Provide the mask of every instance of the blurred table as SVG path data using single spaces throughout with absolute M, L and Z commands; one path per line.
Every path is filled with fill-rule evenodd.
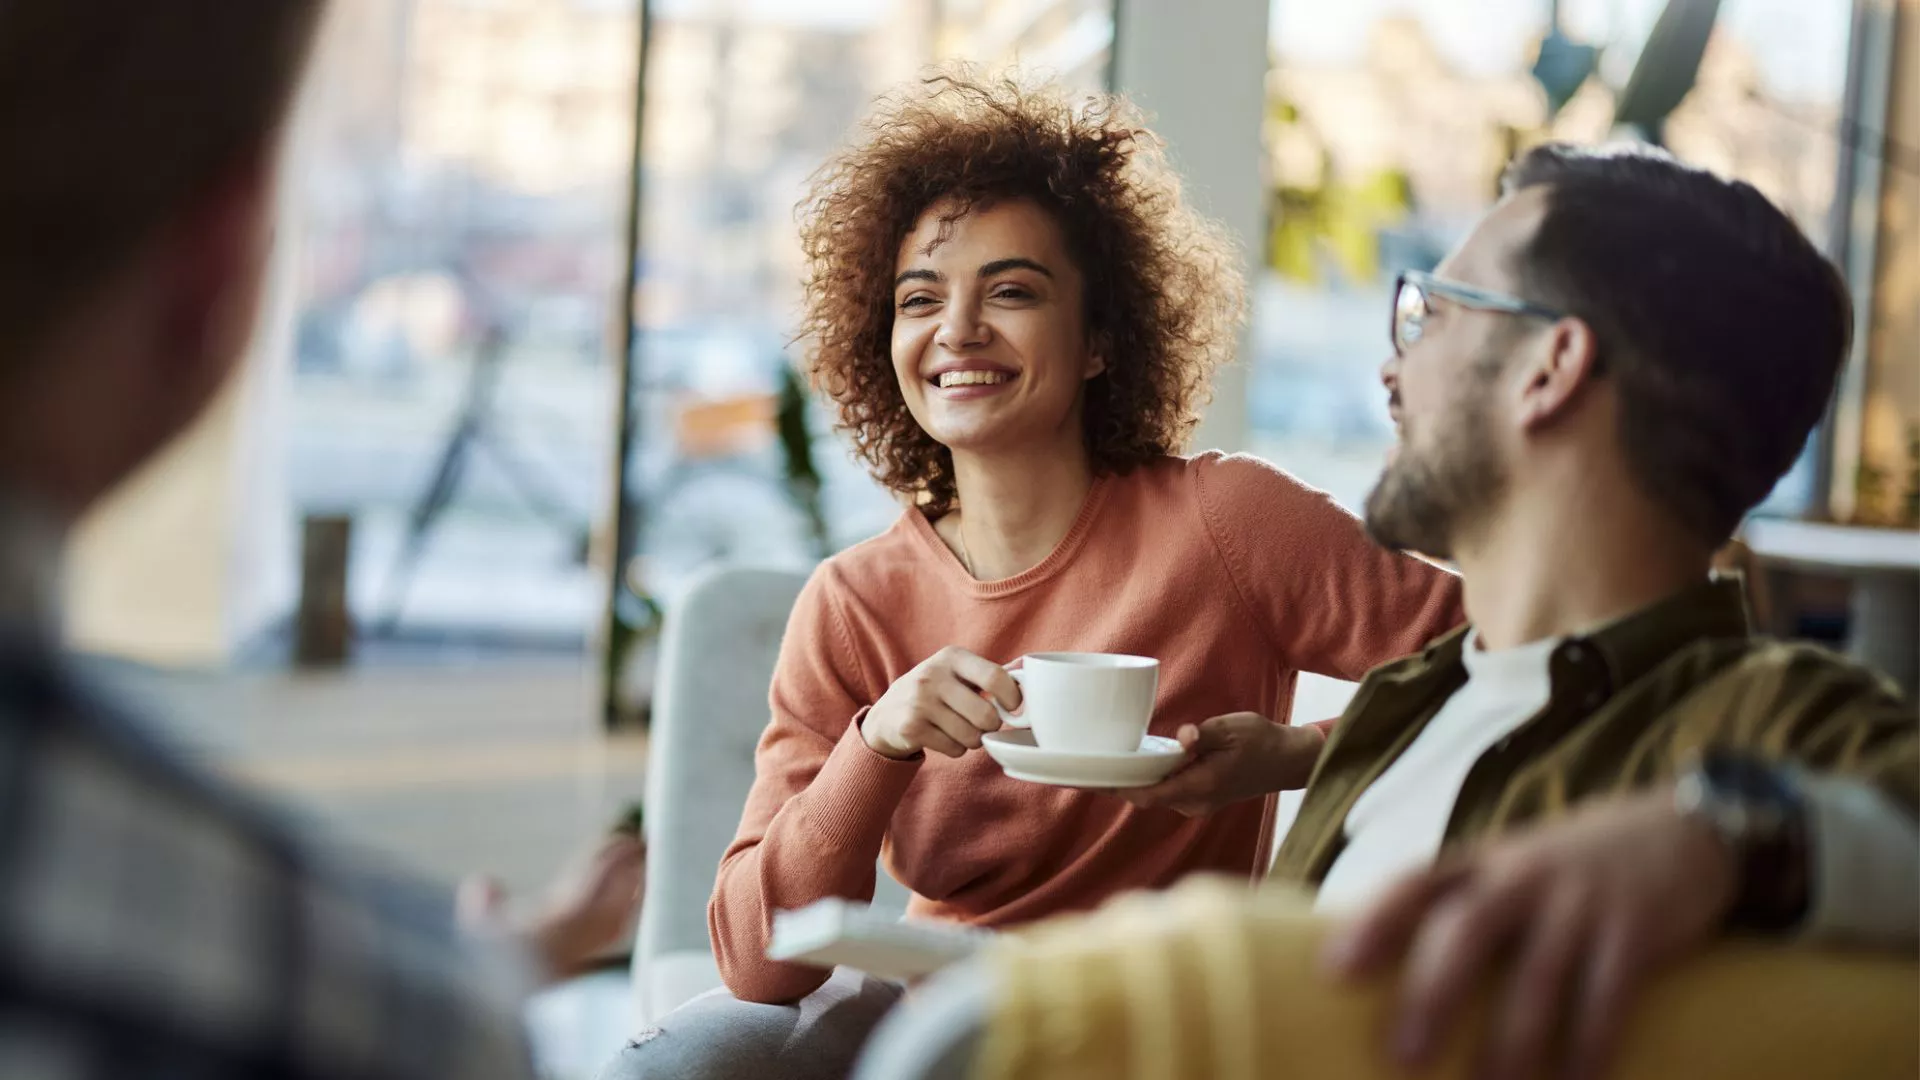
M 1920 687 L 1920 531 L 1849 526 L 1786 520 L 1754 519 L 1743 532 L 1744 541 L 1765 565 L 1846 577 L 1851 583 L 1848 655 L 1887 674 L 1913 696 Z

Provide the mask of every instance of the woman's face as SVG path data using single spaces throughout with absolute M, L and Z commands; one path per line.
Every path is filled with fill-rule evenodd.
M 1052 217 L 1029 200 L 1013 200 L 977 208 L 950 224 L 948 236 L 941 238 L 943 203 L 929 207 L 903 241 L 897 254 L 891 351 L 895 371 L 908 408 L 922 429 L 955 452 L 996 453 L 1080 446 L 1083 384 L 1106 366 L 1090 342 L 1083 314 L 1083 276 L 1067 256 L 1064 236 Z

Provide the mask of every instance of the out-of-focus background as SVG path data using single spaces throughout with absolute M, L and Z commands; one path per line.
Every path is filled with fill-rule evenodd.
M 796 201 L 873 96 L 941 61 L 963 59 L 1131 93 L 1155 118 L 1197 201 L 1240 236 L 1254 282 L 1254 318 L 1202 432 L 1201 444 L 1263 455 L 1357 508 L 1390 435 L 1377 378 L 1394 273 L 1435 263 L 1492 199 L 1503 161 L 1543 138 L 1657 140 L 1685 159 L 1749 180 L 1786 207 L 1845 270 L 1858 299 L 1861 333 L 1832 416 L 1744 536 L 1773 628 L 1865 651 L 1912 686 L 1920 529 L 1920 9 L 1881 0 L 986 0 L 336 0 L 292 140 L 274 286 L 245 376 L 196 432 L 86 524 L 67 562 L 70 637 L 116 680 L 171 705 L 179 737 L 220 767 L 287 798 L 358 841 L 447 879 L 485 869 L 526 890 L 642 793 L 659 628 L 696 576 L 719 561 L 801 567 L 884 528 L 900 508 L 871 483 L 795 378 Z M 1312 684 L 1301 709 L 1336 712 L 1343 688 Z

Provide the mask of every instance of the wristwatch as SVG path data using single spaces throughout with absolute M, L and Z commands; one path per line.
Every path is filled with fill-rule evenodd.
M 1726 920 L 1730 928 L 1773 933 L 1785 932 L 1801 924 L 1807 913 L 1811 895 L 1806 810 L 1791 772 L 1753 757 L 1726 751 L 1708 751 L 1680 779 L 1675 790 L 1675 807 L 1681 814 L 1709 825 L 1735 856 L 1738 878 L 1735 900 Z

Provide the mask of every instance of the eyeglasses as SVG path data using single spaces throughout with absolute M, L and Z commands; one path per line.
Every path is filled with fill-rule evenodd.
M 1424 320 L 1433 311 L 1429 297 L 1438 295 L 1467 308 L 1512 315 L 1553 320 L 1564 318 L 1566 313 L 1513 296 L 1438 277 L 1422 271 L 1407 271 L 1400 274 L 1396 283 L 1390 331 L 1396 354 L 1401 355 L 1422 336 Z

